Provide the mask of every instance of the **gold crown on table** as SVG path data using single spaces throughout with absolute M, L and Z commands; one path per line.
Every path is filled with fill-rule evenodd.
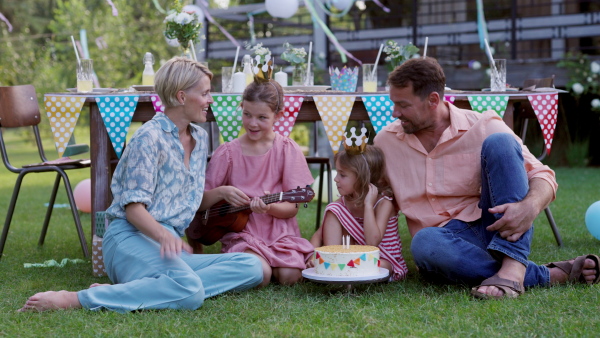
M 254 81 L 259 82 L 267 82 L 271 79 L 273 68 L 273 60 L 270 55 L 265 55 L 265 64 L 259 64 L 261 57 L 257 55 L 255 58 L 256 62 L 256 66 L 253 67 Z
M 356 127 L 351 127 L 348 137 L 344 136 L 344 141 L 343 139 L 344 146 L 346 153 L 352 155 L 356 155 L 361 154 L 365 151 L 368 141 L 367 128 L 361 128 L 361 134 L 356 136 Z

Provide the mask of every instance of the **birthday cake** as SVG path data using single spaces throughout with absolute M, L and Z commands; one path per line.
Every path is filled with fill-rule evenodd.
M 373 246 L 353 245 L 346 246 L 338 245 L 330 245 L 316 248 L 313 255 L 315 274 L 334 277 L 360 277 L 377 275 L 379 272 L 380 260 L 379 262 L 380 253 L 379 249 Z

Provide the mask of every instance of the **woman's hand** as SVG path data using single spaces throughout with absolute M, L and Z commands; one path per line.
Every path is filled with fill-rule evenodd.
M 159 235 L 158 241 L 160 245 L 160 251 L 161 257 L 172 258 L 176 257 L 181 255 L 182 251 L 192 254 L 194 249 L 186 242 L 170 233 L 169 231 L 163 228 L 164 232 Z

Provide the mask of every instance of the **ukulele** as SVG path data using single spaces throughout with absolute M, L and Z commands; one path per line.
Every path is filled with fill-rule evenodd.
M 199 243 L 206 245 L 213 244 L 222 238 L 226 233 L 233 232 L 241 232 L 245 227 L 249 217 L 252 212 L 249 205 L 235 207 L 222 200 L 207 210 L 203 211 L 197 211 L 194 218 L 186 230 L 186 235 L 190 244 L 195 247 Z M 312 200 L 314 196 L 314 192 L 308 184 L 305 188 L 298 188 L 283 192 L 267 195 L 260 197 L 265 204 L 269 204 L 282 201 L 297 203 L 304 203 L 307 208 L 307 202 Z

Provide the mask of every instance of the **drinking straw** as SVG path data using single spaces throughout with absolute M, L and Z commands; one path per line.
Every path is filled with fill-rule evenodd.
M 197 60 L 197 59 L 195 51 L 194 44 L 192 40 L 190 40 L 191 49 L 193 58 L 196 62 Z
M 497 72 L 493 56 L 492 55 L 490 47 L 488 42 L 487 39 L 484 39 L 487 55 L 489 59 L 490 64 L 493 71 Z
M 77 49 L 74 38 L 71 34 L 71 38 L 74 49 L 76 55 L 77 61 L 79 65 L 81 64 L 79 55 Z
M 378 63 L 384 46 L 384 44 L 381 44 L 380 47 L 375 63 L 371 74 L 371 78 L 373 78 L 375 75 L 377 68 Z
M 309 47 L 308 58 L 307 75 L 305 84 L 304 84 L 305 86 L 308 85 L 309 77 L 310 77 L 311 63 L 312 45 L 312 41 L 310 41 Z
M 426 58 L 428 43 L 428 37 L 426 37 L 425 42 L 424 49 L 423 58 Z
M 237 63 L 240 47 L 241 46 L 237 46 L 237 48 L 236 52 L 233 66 L 233 70 L 232 74 L 236 72 L 236 69 Z

